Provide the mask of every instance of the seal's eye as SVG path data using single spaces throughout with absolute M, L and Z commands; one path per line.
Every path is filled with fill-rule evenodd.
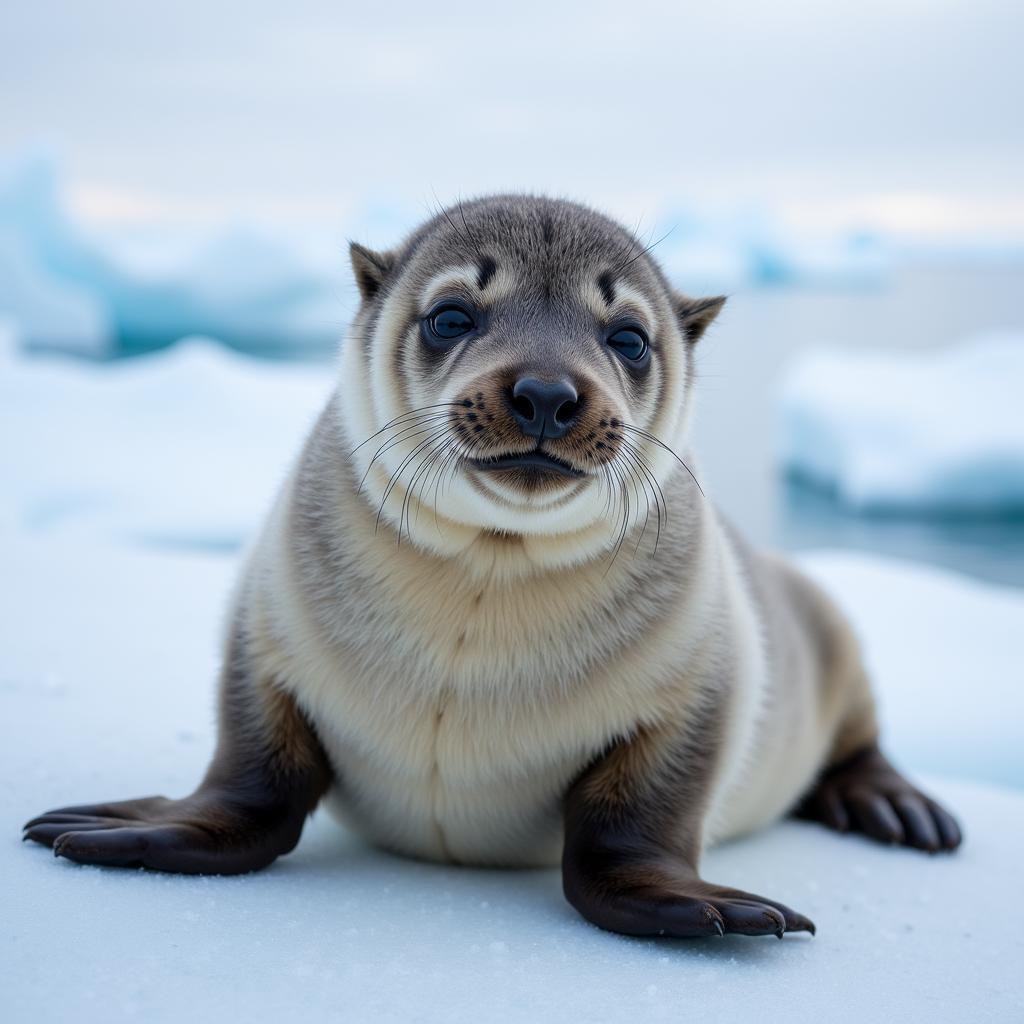
M 632 361 L 639 361 L 647 354 L 649 345 L 647 337 L 640 328 L 631 326 L 618 329 L 608 337 L 608 344 L 615 349 L 624 357 Z
M 473 331 L 477 325 L 473 314 L 462 305 L 447 302 L 432 310 L 423 322 L 425 339 L 431 344 L 437 347 L 448 347 L 451 343 Z

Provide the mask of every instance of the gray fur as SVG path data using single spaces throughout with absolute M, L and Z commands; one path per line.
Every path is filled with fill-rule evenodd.
M 609 219 L 576 204 L 541 198 L 499 195 L 441 212 L 391 253 L 352 253 L 365 295 L 342 370 L 355 377 L 376 360 L 391 408 L 375 417 L 351 416 L 351 405 L 370 385 L 348 379 L 317 426 L 252 561 L 249 591 L 259 622 L 249 633 L 274 632 L 275 675 L 318 728 L 339 779 L 333 805 L 377 842 L 417 855 L 489 863 L 537 863 L 558 855 L 560 800 L 573 778 L 604 749 L 645 726 L 673 723 L 682 744 L 696 711 L 716 724 L 705 730 L 708 790 L 700 799 L 704 840 L 755 827 L 791 806 L 812 781 L 844 729 L 870 739 L 874 729 L 864 678 L 841 620 L 791 574 L 751 553 L 723 524 L 686 469 L 639 434 L 626 436 L 602 464 L 576 448 L 573 455 L 591 466 L 609 513 L 575 534 L 571 527 L 518 535 L 507 519 L 491 524 L 453 513 L 445 491 L 435 502 L 417 486 L 417 472 L 447 442 L 440 466 L 476 441 L 413 432 L 378 479 L 347 453 L 393 418 L 448 395 L 458 398 L 523 371 L 575 375 L 592 391 L 594 406 L 683 445 L 693 383 L 690 349 L 723 300 L 691 300 L 676 293 L 640 242 Z M 487 334 L 440 357 L 420 344 L 418 295 L 439 275 L 465 267 L 472 280 L 456 290 L 487 306 Z M 643 297 L 657 321 L 651 333 L 652 365 L 644 376 L 633 375 L 603 343 L 594 312 L 632 291 Z M 626 440 L 638 454 L 621 487 L 603 487 L 600 471 L 622 455 Z M 430 423 L 445 432 L 444 410 Z M 386 428 L 368 452 L 394 435 Z

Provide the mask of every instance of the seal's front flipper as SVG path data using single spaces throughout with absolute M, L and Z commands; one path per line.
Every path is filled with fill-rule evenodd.
M 713 776 L 715 731 L 697 722 L 689 735 L 703 738 L 686 742 L 687 732 L 673 727 L 638 731 L 593 763 L 573 785 L 566 798 L 562 885 L 568 901 L 588 920 L 604 929 L 629 935 L 692 938 L 734 934 L 783 936 L 784 932 L 816 931 L 810 919 L 782 904 L 744 891 L 706 883 L 698 874 L 702 821 Z
M 750 936 L 774 935 L 781 939 L 786 932 L 815 932 L 815 926 L 807 917 L 778 902 L 750 893 L 705 882 L 683 865 L 674 871 L 664 865 L 637 860 L 609 871 L 591 872 L 575 870 L 566 879 L 566 893 L 573 905 L 590 921 L 607 930 L 629 935 L 692 938 L 738 934 Z
M 241 792 L 202 787 L 193 795 L 181 800 L 152 797 L 109 804 L 76 806 L 50 811 L 26 823 L 25 838 L 53 847 L 55 855 L 80 863 L 124 867 L 140 867 L 177 873 L 236 874 L 260 869 L 296 846 L 306 814 L 298 805 L 262 803 Z
M 912 847 L 930 852 L 949 851 L 958 847 L 962 840 L 962 833 L 955 819 L 939 804 L 912 785 L 884 756 L 876 745 L 871 745 L 825 771 L 794 811 L 795 816 L 820 822 L 840 832 L 859 831 L 881 842 Z
M 50 811 L 26 823 L 23 837 L 52 847 L 56 855 L 81 863 L 195 874 L 239 874 L 263 868 L 297 844 L 307 815 L 311 813 L 333 779 L 330 764 L 309 723 L 290 695 L 251 673 L 241 643 L 236 639 L 230 648 L 222 680 L 222 717 L 217 753 L 201 785 L 192 795 L 177 801 L 158 796 L 105 804 L 73 806 Z

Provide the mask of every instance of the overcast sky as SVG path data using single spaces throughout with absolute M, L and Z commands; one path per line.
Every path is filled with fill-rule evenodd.
M 629 219 L 688 202 L 713 207 L 760 201 L 791 222 L 808 227 L 859 222 L 900 230 L 1024 234 L 1023 4 L 1017 0 L 817 0 L 578 3 L 219 3 L 178 0 L 174 3 L 35 1 L 4 4 L 0 19 L 0 155 L 43 143 L 61 152 L 77 210 L 96 219 L 285 218 L 308 222 L 344 218 L 371 204 L 418 206 L 498 188 L 545 190 L 593 201 Z

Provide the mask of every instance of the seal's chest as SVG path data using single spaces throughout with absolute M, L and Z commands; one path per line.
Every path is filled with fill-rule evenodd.
M 501 709 L 448 696 L 429 706 L 410 707 L 389 722 L 378 721 L 376 740 L 348 731 L 327 745 L 339 779 L 335 803 L 371 840 L 406 853 L 438 860 L 504 865 L 545 864 L 557 861 L 561 839 L 561 799 L 573 777 L 586 762 L 586 750 L 562 736 L 546 736 L 541 722 Z
M 316 684 L 303 682 L 306 703 L 333 762 L 339 779 L 338 802 L 362 831 L 380 844 L 430 858 L 496 864 L 536 864 L 557 860 L 561 835 L 561 801 L 574 776 L 616 737 L 630 733 L 649 706 L 659 683 L 624 659 L 588 657 L 587 642 L 595 628 L 565 604 L 548 614 L 527 613 L 519 604 L 485 593 L 471 596 L 458 611 L 432 616 L 423 601 L 412 602 L 389 643 L 369 649 L 355 633 L 329 663 L 308 664 Z M 624 671 L 632 685 L 622 686 Z

